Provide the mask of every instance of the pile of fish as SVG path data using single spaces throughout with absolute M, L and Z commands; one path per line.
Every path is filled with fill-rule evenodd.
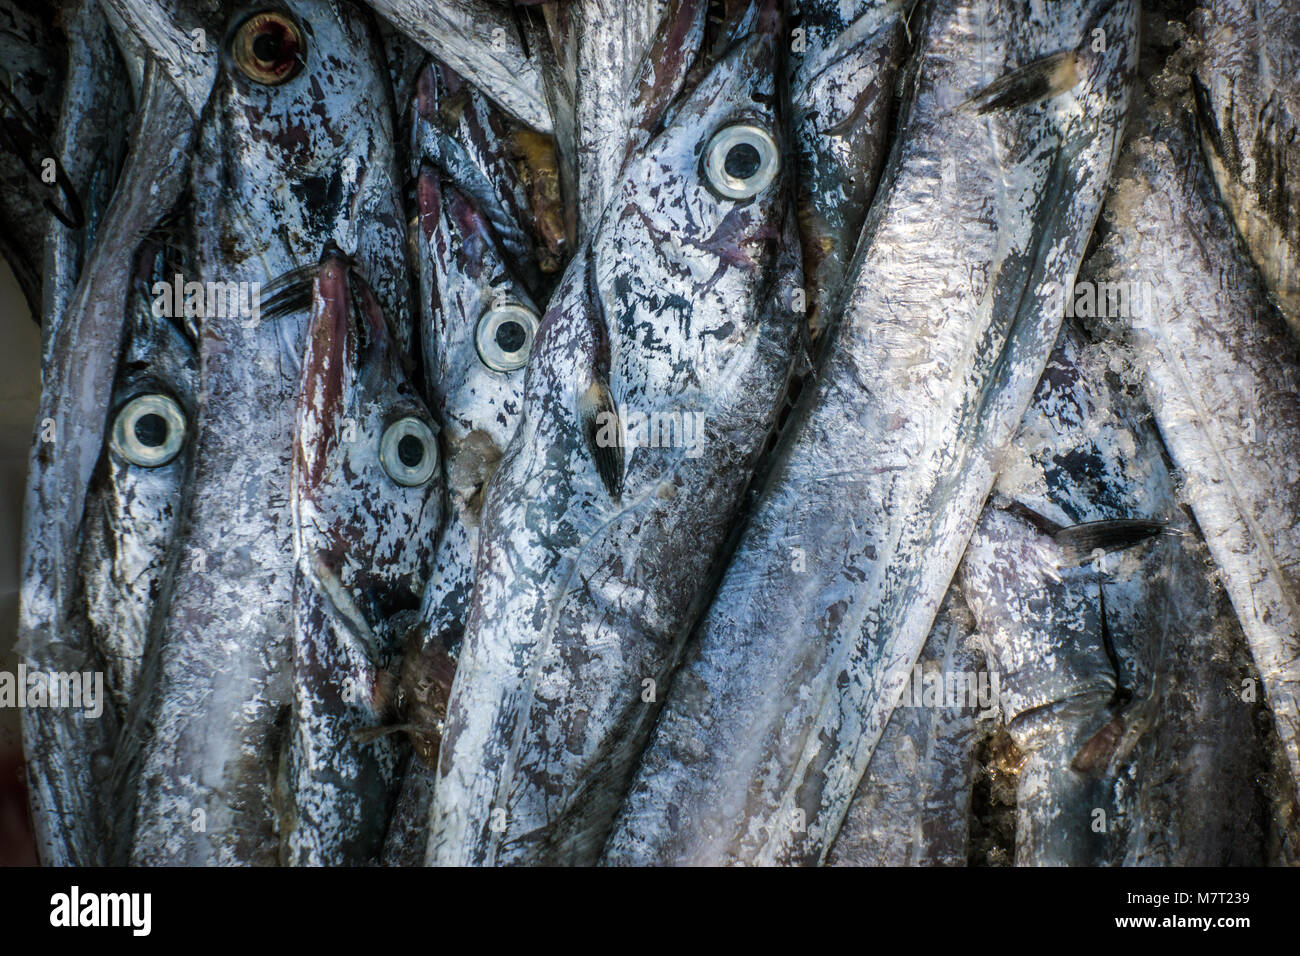
M 488 865 L 1292 864 L 1300 845 L 1300 1 L 1279 0 L 275 0 L 251 7 L 206 0 L 0 0 L 0 145 L 15 155 L 0 174 L 0 246 L 42 326 L 42 390 L 26 495 L 19 644 L 25 668 L 47 690 L 68 674 L 103 680 L 103 711 L 25 699 L 24 739 L 36 840 L 45 864 Z

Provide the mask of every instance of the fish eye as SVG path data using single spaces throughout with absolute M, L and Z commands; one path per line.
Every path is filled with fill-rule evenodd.
M 435 433 L 427 424 L 416 417 L 410 416 L 398 420 L 387 427 L 381 439 L 379 455 L 381 464 L 388 475 L 397 483 L 404 486 L 417 486 L 426 483 L 432 476 L 437 465 L 438 455 Z
M 253 14 L 241 22 L 235 31 L 230 45 L 231 55 L 237 67 L 251 80 L 266 85 L 279 85 L 295 76 L 305 61 L 305 50 L 302 35 L 297 25 L 285 14 L 273 10 Z
M 765 189 L 773 182 L 780 167 L 779 151 L 773 137 L 765 130 L 753 124 L 734 124 L 722 128 L 710 140 L 706 153 L 704 167 L 707 180 L 712 189 L 726 199 L 749 199 Z
M 493 307 L 480 318 L 476 331 L 476 346 L 481 359 L 486 366 L 494 371 L 507 372 L 516 370 L 526 365 L 538 324 L 538 318 L 535 312 L 517 303 Z
M 168 463 L 180 452 L 186 433 L 186 419 L 178 404 L 171 397 L 161 394 L 146 394 L 132 399 L 117 413 L 110 440 L 112 449 L 120 456 L 132 464 L 150 468 L 159 467 Z

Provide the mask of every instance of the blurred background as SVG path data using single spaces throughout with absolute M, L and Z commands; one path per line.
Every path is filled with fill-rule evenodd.
M 16 673 L 15 642 L 18 616 L 19 566 L 22 508 L 27 460 L 39 393 L 39 328 L 30 313 L 8 266 L 0 259 L 0 340 L 5 344 L 0 350 L 0 672 Z M 13 708 L 0 708 L 0 866 L 35 865 L 37 861 L 30 827 L 23 773 L 19 711 Z

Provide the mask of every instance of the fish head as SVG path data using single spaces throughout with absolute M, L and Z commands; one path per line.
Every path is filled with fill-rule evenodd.
M 521 412 L 524 371 L 539 321 L 538 311 L 521 282 L 512 274 L 493 226 L 476 202 L 446 181 L 438 170 L 427 164 L 422 166 L 417 181 L 420 267 L 426 278 L 421 285 L 434 291 L 422 305 L 423 335 L 429 394 L 442 426 L 449 495 L 467 512 L 476 513 L 482 487 L 491 476 L 515 430 Z
M 443 476 L 435 421 L 406 374 L 383 312 L 368 286 L 338 247 L 330 244 L 322 256 L 313 289 L 313 306 L 299 392 L 293 467 L 294 498 L 298 517 L 300 558 L 315 575 L 327 571 L 337 576 L 338 583 L 384 616 L 411 606 L 422 588 L 442 514 Z

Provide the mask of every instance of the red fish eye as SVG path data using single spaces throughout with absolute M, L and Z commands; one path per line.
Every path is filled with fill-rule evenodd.
M 231 43 L 231 56 L 238 67 L 250 80 L 267 85 L 277 85 L 293 78 L 305 61 L 305 48 L 301 32 L 292 20 L 279 12 L 264 12 L 252 15 L 241 23 L 237 29 Z

